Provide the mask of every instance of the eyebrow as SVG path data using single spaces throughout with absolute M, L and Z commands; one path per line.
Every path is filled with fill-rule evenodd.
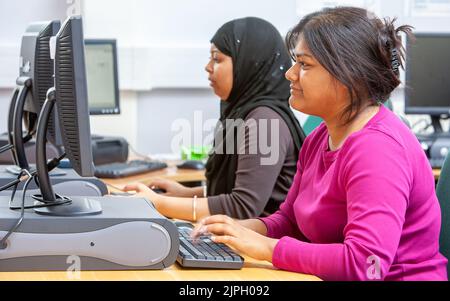
M 311 55 L 306 53 L 297 53 L 294 55 L 298 58 L 304 57 L 308 57 L 312 59 L 313 59 L 315 58 Z

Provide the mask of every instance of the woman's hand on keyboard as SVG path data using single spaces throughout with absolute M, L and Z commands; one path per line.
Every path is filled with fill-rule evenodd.
M 258 260 L 264 260 L 272 262 L 273 251 L 278 241 L 259 234 L 243 226 L 228 216 L 220 215 L 204 218 L 196 227 L 192 234 L 194 238 L 202 235 L 206 233 L 212 233 L 211 240 L 218 243 L 223 243 L 235 249 L 239 252 Z

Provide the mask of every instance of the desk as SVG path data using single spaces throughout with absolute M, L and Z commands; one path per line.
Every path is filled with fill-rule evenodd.
M 126 185 L 132 183 L 138 182 L 143 184 L 148 185 L 154 180 L 158 178 L 166 179 L 175 181 L 180 182 L 200 182 L 206 180 L 205 175 L 205 170 L 181 170 L 176 168 L 175 163 L 168 163 L 169 167 L 163 170 L 151 172 L 139 175 L 118 179 L 102 179 L 102 181 L 115 187 L 122 188 Z
M 434 168 L 433 173 L 435 177 L 436 181 L 438 181 L 440 177 L 441 171 L 440 169 L 435 169 Z
M 4 272 L 0 272 L 0 281 L 57 281 L 72 280 L 95 281 L 320 281 L 320 279 L 314 276 L 300 274 L 277 270 L 268 262 L 259 262 L 245 256 L 245 262 L 243 270 L 214 270 L 184 269 L 179 267 L 177 263 L 164 270 L 152 271 L 109 271 L 81 272 L 80 279 L 71 279 L 66 272 L 14 272 L 10 273 Z

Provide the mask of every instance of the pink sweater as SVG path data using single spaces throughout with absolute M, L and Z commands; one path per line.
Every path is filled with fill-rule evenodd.
M 267 227 L 269 237 L 280 239 L 274 251 L 273 262 L 275 267 L 286 270 L 315 275 L 325 280 L 340 281 L 365 280 L 447 280 L 447 259 L 439 253 L 439 238 L 441 223 L 441 210 L 436 196 L 434 178 L 428 161 L 416 138 L 397 116 L 382 106 L 379 113 L 360 131 L 350 136 L 339 151 L 329 152 L 327 127 L 323 124 L 308 137 L 301 151 L 296 175 L 289 194 L 278 212 L 262 220 Z

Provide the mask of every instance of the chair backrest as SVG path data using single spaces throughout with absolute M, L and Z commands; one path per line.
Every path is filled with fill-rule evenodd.
M 305 123 L 302 127 L 306 135 L 307 136 L 311 134 L 322 122 L 323 121 L 320 117 L 312 116 L 308 116 L 308 117 Z
M 384 104 L 389 110 L 394 111 L 394 107 L 392 102 L 389 98 Z
M 448 156 L 444 165 L 442 169 L 437 188 L 437 194 L 441 208 L 442 216 L 442 221 L 440 239 L 440 252 L 446 257 L 450 260 L 450 156 Z M 450 275 L 449 271 L 449 266 L 447 266 L 447 271 Z

